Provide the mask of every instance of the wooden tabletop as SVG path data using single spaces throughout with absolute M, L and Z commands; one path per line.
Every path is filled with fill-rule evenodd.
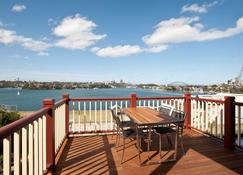
M 182 123 L 183 121 L 183 120 L 175 118 L 169 117 L 171 116 L 166 116 L 161 113 L 160 112 L 150 108 L 125 108 L 124 107 L 123 112 L 136 122 L 137 124 L 142 125 L 148 125 L 161 124 Z

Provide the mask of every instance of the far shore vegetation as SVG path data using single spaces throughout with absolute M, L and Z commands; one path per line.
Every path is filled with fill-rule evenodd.
M 174 91 L 178 91 L 202 93 L 216 93 L 220 92 L 229 93 L 243 93 L 243 84 L 240 80 L 238 82 L 230 80 L 225 83 L 208 85 L 191 85 L 181 82 L 175 82 L 170 84 L 162 85 L 157 84 L 153 83 L 141 84 L 135 84 L 124 82 L 125 81 L 121 80 L 118 82 L 114 81 L 104 82 L 57 82 L 59 81 L 49 82 L 27 81 L 22 81 L 18 80 L 12 81 L 11 81 L 4 80 L 0 81 L 0 88 L 17 88 L 21 89 L 40 90 L 64 89 L 93 89 L 116 88 L 131 88 L 152 89 L 159 90 Z

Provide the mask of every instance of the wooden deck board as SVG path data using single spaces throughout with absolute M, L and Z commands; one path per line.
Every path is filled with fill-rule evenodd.
M 184 145 L 186 153 L 184 156 L 179 148 L 179 153 L 178 160 L 175 162 L 151 165 L 138 166 L 137 150 L 134 145 L 136 141 L 131 141 L 127 140 L 125 154 L 125 162 L 120 166 L 121 148 L 115 149 L 115 137 L 109 136 L 74 137 L 69 139 L 57 164 L 55 174 L 91 174 L 104 175 L 102 174 L 127 175 L 131 174 L 134 175 L 144 175 L 149 174 L 153 175 L 162 174 L 205 174 L 243 174 L 243 153 L 238 151 L 232 152 L 224 149 L 222 144 L 210 138 L 201 135 L 193 131 L 189 131 L 184 138 Z M 150 155 L 156 155 L 152 158 L 158 161 L 157 149 L 158 151 L 156 139 L 154 135 Z M 143 161 L 146 161 L 147 153 L 143 152 L 141 156 Z M 166 153 L 168 149 L 165 142 L 163 145 L 163 153 Z M 147 145 L 143 142 L 144 150 Z M 169 154 L 173 153 L 171 150 Z

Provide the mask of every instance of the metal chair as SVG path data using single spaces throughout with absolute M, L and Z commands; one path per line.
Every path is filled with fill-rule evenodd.
M 119 116 L 121 121 L 122 121 L 123 126 L 129 128 L 129 127 L 133 127 L 135 125 L 133 121 L 129 120 L 124 120 L 124 115 L 123 113 L 120 106 L 116 105 L 115 105 L 111 107 L 112 116 L 113 120 L 113 130 L 112 139 L 115 132 L 116 130 L 116 144 L 117 146 L 117 141 L 119 141 L 119 132 L 120 128 L 118 126 L 116 121 L 118 117 L 119 119 Z M 121 115 L 122 113 L 123 115 Z
M 121 137 L 123 140 L 123 148 L 122 150 L 121 165 L 123 162 L 125 151 L 125 140 L 128 139 L 136 139 L 137 141 L 137 147 L 138 151 L 139 163 L 141 164 L 140 150 L 141 146 L 141 138 L 145 136 L 145 132 L 144 134 L 142 130 L 140 130 L 133 122 L 133 125 L 129 125 L 129 127 L 124 121 L 120 120 L 123 119 L 122 115 L 124 114 L 122 113 L 117 113 L 118 115 L 115 114 L 115 109 L 112 109 L 111 111 L 117 126 L 118 140 L 118 145 Z M 116 144 L 117 146 L 117 142 L 116 140 Z M 120 114 L 120 118 L 119 116 Z
M 174 126 L 170 126 L 168 127 L 154 127 L 154 133 L 158 135 L 159 137 L 159 145 L 160 157 L 161 157 L 162 137 L 164 135 L 166 136 L 168 144 L 169 143 L 171 147 L 172 145 L 171 139 L 168 137 L 176 134 L 176 130 Z M 180 118 L 183 122 L 185 119 L 186 113 L 182 111 L 176 110 L 172 110 L 172 112 L 170 116 L 168 112 L 167 114 L 168 116 L 176 118 Z M 185 153 L 184 150 L 183 141 L 183 137 L 184 121 L 183 124 L 179 125 L 178 132 L 179 138 L 181 143 L 181 147 L 183 154 Z
M 158 108 L 158 112 L 159 110 L 162 114 L 166 115 L 171 116 L 174 108 L 173 106 L 166 104 L 161 104 Z

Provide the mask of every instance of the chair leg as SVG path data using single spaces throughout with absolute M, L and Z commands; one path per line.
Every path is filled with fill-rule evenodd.
M 125 138 L 123 138 L 123 150 L 121 160 L 121 165 L 123 162 L 124 155 L 125 149 Z
M 116 148 L 119 147 L 120 141 L 120 135 L 118 133 L 117 137 Z
M 115 125 L 113 121 L 113 123 L 112 136 L 112 140 L 113 138 L 113 137 L 115 134 Z
M 137 142 L 139 145 L 137 146 L 138 148 L 138 155 L 139 161 L 139 165 L 141 165 L 141 158 L 140 154 L 141 144 L 141 138 L 139 136 Z
M 180 139 L 181 143 L 181 147 L 183 155 L 185 155 L 185 152 L 183 142 L 183 136 L 181 136 Z
M 162 136 L 160 134 L 159 137 L 159 149 L 160 159 L 162 157 L 161 153 L 162 149 L 162 142 L 161 144 L 162 140 Z
M 117 148 L 117 143 L 119 135 L 119 132 L 117 127 L 116 134 L 116 140 L 115 144 L 116 142 L 116 146 Z
M 171 147 L 172 147 L 172 143 L 170 137 L 169 139 L 169 135 L 166 134 L 167 141 L 170 146 Z

